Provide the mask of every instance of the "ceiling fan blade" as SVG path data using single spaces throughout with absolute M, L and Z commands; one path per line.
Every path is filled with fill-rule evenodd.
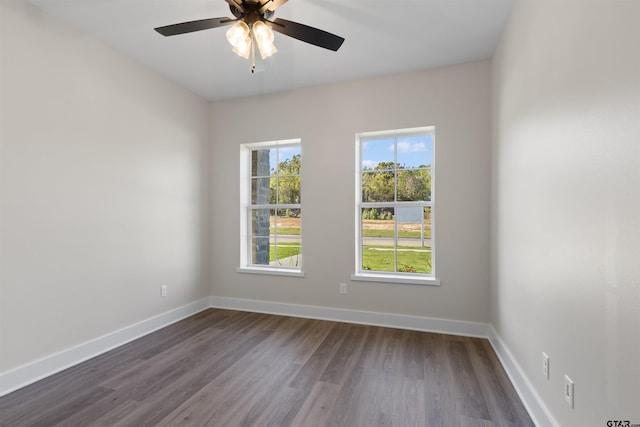
M 191 21 L 154 28 L 157 32 L 165 36 L 171 36 L 188 33 L 224 26 L 234 23 L 237 20 L 225 17 L 214 18 Z
M 316 28 L 284 19 L 276 18 L 272 23 L 272 29 L 275 31 L 297 39 L 320 47 L 335 51 L 339 49 L 345 39 L 341 37 Z
M 265 5 L 262 5 L 258 11 L 260 13 L 264 13 L 268 10 L 273 12 L 274 11 L 288 1 L 289 0 L 266 0 L 264 4 Z

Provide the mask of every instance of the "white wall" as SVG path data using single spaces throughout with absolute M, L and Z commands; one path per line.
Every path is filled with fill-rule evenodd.
M 556 421 L 563 426 L 605 426 L 607 420 L 621 419 L 640 424 L 640 209 L 640 2 L 639 1 L 520 1 L 515 7 L 493 62 L 492 257 L 492 323 Z M 575 409 L 570 409 L 562 399 L 564 373 L 575 381 Z M 550 381 L 541 375 L 541 354 L 544 350 L 551 358 Z
M 0 138 L 1 143 L 0 226 L 1 261 L 0 278 L 0 373 L 203 297 L 209 294 L 207 273 L 208 217 L 207 189 L 208 103 L 168 82 L 129 59 L 48 16 L 22 0 L 0 2 L 1 23 Z M 160 299 L 159 285 L 169 284 L 169 297 Z
M 490 62 L 484 61 L 435 70 L 348 82 L 270 95 L 217 102 L 212 105 L 212 167 L 214 178 L 212 193 L 215 197 L 212 214 L 212 296 L 240 298 L 471 321 L 486 322 L 489 317 L 489 223 Z M 395 129 L 431 125 L 436 126 L 436 225 L 437 243 L 436 268 L 441 287 L 376 283 L 351 282 L 348 295 L 338 295 L 338 282 L 347 282 L 354 271 L 355 134 L 359 132 Z M 236 273 L 240 258 L 239 239 L 239 145 L 245 143 L 301 137 L 303 159 L 302 190 L 304 278 L 276 277 Z

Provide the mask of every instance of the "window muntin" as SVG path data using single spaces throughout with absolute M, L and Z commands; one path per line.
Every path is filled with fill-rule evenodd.
M 358 224 L 356 274 L 404 277 L 418 279 L 436 277 L 433 262 L 434 245 L 433 234 L 433 209 L 434 127 L 395 131 L 358 134 L 357 139 L 358 165 L 357 188 L 357 208 Z
M 301 271 L 302 254 L 301 247 L 301 177 L 300 173 L 302 164 L 300 140 L 290 140 L 242 145 L 242 155 L 244 164 L 243 185 L 246 191 L 241 191 L 244 195 L 241 215 L 244 219 L 242 234 L 245 240 L 242 246 L 241 268 L 256 268 L 268 270 L 284 270 Z

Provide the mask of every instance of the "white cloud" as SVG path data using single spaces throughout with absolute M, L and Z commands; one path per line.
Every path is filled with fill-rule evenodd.
M 363 158 L 362 163 L 363 168 L 368 168 L 372 169 L 376 167 L 377 166 L 379 162 L 374 160 L 364 160 Z
M 427 151 L 427 145 L 423 142 L 397 141 L 397 148 L 399 153 L 408 153 L 423 152 Z

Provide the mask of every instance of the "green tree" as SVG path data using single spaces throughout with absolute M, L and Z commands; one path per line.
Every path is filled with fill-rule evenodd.
M 373 202 L 394 201 L 394 162 L 380 162 L 374 169 L 365 170 L 362 175 L 362 181 L 363 201 L 368 202 Z
M 381 202 L 394 201 L 394 186 L 397 186 L 397 201 L 406 201 L 431 200 L 431 173 L 427 166 L 422 165 L 415 169 L 403 169 L 401 165 L 396 165 L 392 162 L 381 162 L 372 169 L 364 169 L 362 176 L 362 193 L 363 201 L 368 202 Z M 394 177 L 397 172 L 397 185 Z
M 301 155 L 297 154 L 279 163 L 277 169 L 273 168 L 271 175 L 270 184 L 271 190 L 270 203 L 275 204 L 299 204 L 301 200 L 300 181 L 301 159 Z M 296 216 L 295 210 L 291 210 L 292 215 Z
M 398 171 L 397 188 L 397 193 L 398 201 L 422 201 L 431 199 L 431 174 L 429 169 L 411 169 L 409 170 L 402 170 Z

